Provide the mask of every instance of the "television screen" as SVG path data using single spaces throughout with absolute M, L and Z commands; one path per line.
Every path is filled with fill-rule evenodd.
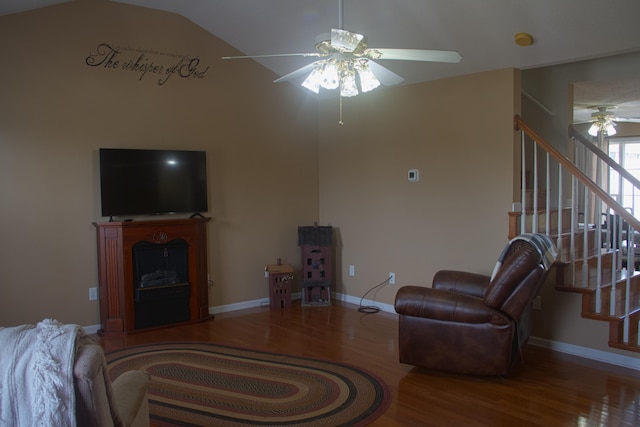
M 126 149 L 115 149 L 101 148 L 99 152 L 100 162 L 101 202 L 103 216 L 115 216 L 178 213 L 199 213 L 208 211 L 207 194 L 206 161 L 206 151 Z

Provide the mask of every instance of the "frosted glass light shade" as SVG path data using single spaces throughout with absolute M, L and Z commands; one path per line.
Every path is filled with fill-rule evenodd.
M 331 90 L 340 87 L 340 95 L 344 97 L 350 97 L 358 95 L 360 92 L 368 92 L 382 85 L 370 68 L 367 60 L 360 58 L 356 59 L 350 58 L 330 58 L 320 62 L 319 61 L 301 85 L 317 94 L 321 88 Z
M 380 81 L 378 80 L 370 69 L 366 62 L 362 64 L 361 63 L 358 72 L 360 79 L 360 85 L 363 92 L 367 92 L 372 90 L 380 86 Z
M 617 133 L 615 128 L 613 124 L 610 122 L 605 125 L 605 130 L 608 136 L 612 136 L 616 134 Z
M 321 86 L 324 88 L 329 90 L 338 88 L 340 82 L 338 66 L 335 62 L 329 61 L 324 65 L 322 72 L 322 77 Z
M 356 85 L 356 81 L 354 72 L 350 70 L 343 75 L 341 79 L 341 96 L 346 97 L 350 97 L 358 95 L 359 93 L 358 89 Z

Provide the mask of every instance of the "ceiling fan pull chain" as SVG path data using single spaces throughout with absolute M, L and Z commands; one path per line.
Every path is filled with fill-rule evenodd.
M 343 120 L 343 98 L 341 94 L 339 97 L 339 122 L 338 122 L 341 126 L 344 124 L 342 118 Z

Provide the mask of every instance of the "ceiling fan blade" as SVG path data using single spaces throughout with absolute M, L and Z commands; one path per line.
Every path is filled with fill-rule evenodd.
M 459 63 L 463 57 L 456 51 L 432 50 L 410 49 L 380 48 L 375 48 L 374 50 L 380 53 L 381 55 L 378 59 L 402 60 L 417 61 L 441 62 L 454 63 Z
M 228 56 L 220 58 L 225 60 L 232 59 L 248 59 L 258 58 L 281 57 L 291 57 L 295 56 L 310 57 L 314 57 L 327 56 L 318 52 L 314 52 L 312 53 L 299 53 L 277 54 L 251 55 L 243 56 Z
M 391 86 L 402 83 L 405 79 L 388 69 L 380 65 L 373 61 L 369 60 L 367 63 L 371 71 L 380 82 L 383 86 Z
M 312 63 L 298 69 L 273 81 L 276 83 L 288 81 L 296 78 L 312 71 L 320 61 L 316 61 Z
M 640 123 L 640 118 L 629 118 L 619 117 L 615 117 L 614 116 L 613 121 L 623 123 Z

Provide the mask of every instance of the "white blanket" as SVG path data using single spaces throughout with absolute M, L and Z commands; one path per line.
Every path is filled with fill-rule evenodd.
M 64 325 L 54 320 L 46 319 L 36 325 L 25 325 L 0 329 L 0 426 L 62 426 L 75 426 L 75 402 L 73 370 L 76 340 L 83 330 L 77 325 Z

